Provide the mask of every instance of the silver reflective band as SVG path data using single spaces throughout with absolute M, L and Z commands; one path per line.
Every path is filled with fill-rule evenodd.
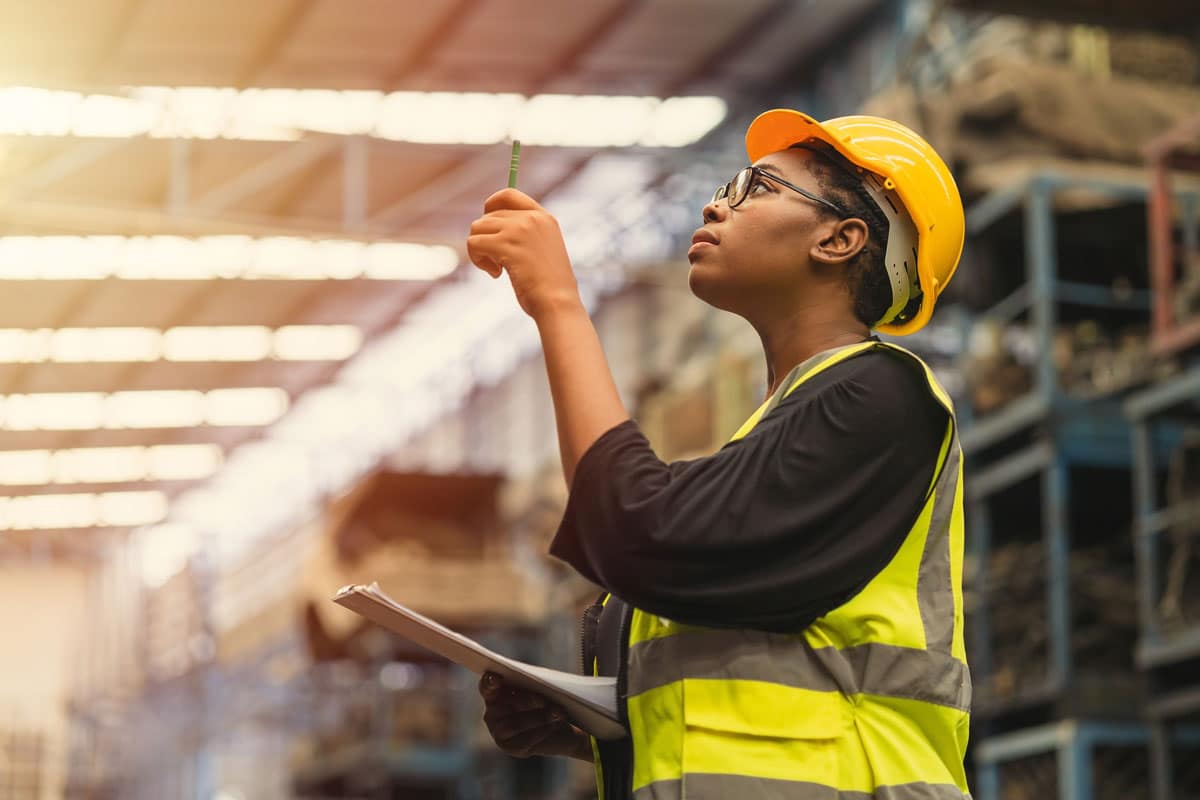
M 961 453 L 957 433 L 953 431 L 941 474 L 934 488 L 934 502 L 925 547 L 919 567 L 917 592 L 919 609 L 925 634 L 927 649 L 947 653 L 951 651 L 955 626 L 955 605 L 950 560 L 950 528 L 957 495 L 957 478 Z
M 841 649 L 831 647 L 813 648 L 799 635 L 778 634 L 736 629 L 711 629 L 684 632 L 639 642 L 629 650 L 629 696 L 634 696 L 685 678 L 762 681 L 812 691 L 837 692 L 847 695 L 866 694 L 924 701 L 968 712 L 971 699 L 971 682 L 967 665 L 947 653 L 874 643 Z M 679 675 L 680 664 L 687 664 L 688 675 Z
M 725 774 L 689 773 L 681 780 L 666 780 L 652 783 L 633 792 L 634 800 L 683 800 L 686 792 L 686 800 L 729 800 L 733 798 L 760 800 L 971 800 L 970 796 L 951 784 L 916 783 L 877 787 L 873 793 L 854 791 L 840 791 L 835 788 L 808 782 L 799 782 Z

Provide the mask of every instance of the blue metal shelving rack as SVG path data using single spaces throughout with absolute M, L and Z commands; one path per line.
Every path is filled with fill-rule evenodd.
M 1172 629 L 1165 625 L 1158 608 L 1163 584 L 1160 578 L 1164 562 L 1163 536 L 1173 524 L 1200 514 L 1195 502 L 1174 506 L 1160 504 L 1157 475 L 1164 461 L 1156 457 L 1155 439 L 1161 437 L 1164 430 L 1174 434 L 1182 422 L 1200 423 L 1200 366 L 1195 366 L 1167 381 L 1131 396 L 1124 406 L 1131 425 L 1134 450 L 1135 548 L 1138 572 L 1140 637 L 1137 653 L 1138 664 L 1150 677 L 1151 696 L 1146 709 L 1151 728 L 1152 780 L 1155 800 L 1170 800 L 1176 796 L 1175 766 L 1172 751 L 1178 745 L 1175 734 L 1181 722 L 1200 720 L 1200 623 Z
M 1056 758 L 1057 791 L 1059 798 L 1092 798 L 1094 794 L 1094 753 L 1098 746 L 1144 749 L 1147 739 L 1146 727 L 1136 723 L 1113 723 L 1068 720 L 1046 724 L 990 738 L 975 748 L 975 757 L 977 773 L 974 796 L 978 798 L 1000 798 L 1001 772 L 1005 765 L 1033 755 L 1051 754 Z
M 1141 176 L 1100 178 L 1066 169 L 1047 168 L 1033 172 L 1028 179 L 985 196 L 967 214 L 968 233 L 976 237 L 1019 208 L 1023 220 L 1025 275 L 1023 284 L 981 316 L 1002 325 L 1027 314 L 1038 357 L 1033 372 L 1033 389 L 995 413 L 975 420 L 969 408 L 961 410 L 963 448 L 968 458 L 967 493 L 968 548 L 977 564 L 974 587 L 980 599 L 969 632 L 969 655 L 978 686 L 986 687 L 992 673 L 992 636 L 989 621 L 987 558 L 995 545 L 989 503 L 999 493 L 1027 480 L 1039 481 L 1041 542 L 1045 555 L 1046 604 L 1049 627 L 1047 670 L 1044 680 L 1004 700 L 977 693 L 976 720 L 986 725 L 1014 711 L 1036 707 L 1050 711 L 1041 718 L 1053 720 L 1055 702 L 1079 685 L 1082 666 L 1073 662 L 1070 633 L 1070 511 L 1073 493 L 1071 469 L 1075 467 L 1130 468 L 1133 458 L 1126 421 L 1118 398 L 1074 398 L 1062 391 L 1052 353 L 1061 304 L 1149 313 L 1150 292 L 1137 289 L 1116 294 L 1105 286 L 1060 280 L 1058 269 L 1054 195 L 1065 190 L 1085 190 L 1117 202 L 1144 202 L 1148 186 Z M 1146 743 L 1147 731 L 1136 719 L 1136 705 L 1119 702 L 1114 721 L 1063 720 L 991 738 L 975 733 L 976 798 L 994 800 L 1000 797 L 999 763 L 1031 753 L 1057 749 L 1058 790 L 1061 800 L 1086 800 L 1091 797 L 1093 763 L 1089 754 L 1093 746 L 1108 741 Z M 1149 437 L 1143 444 L 1152 452 L 1168 444 L 1160 437 Z
M 986 678 L 990 670 L 990 632 L 988 623 L 986 558 L 993 546 L 988 499 L 1026 479 L 1040 480 L 1042 537 L 1046 555 L 1047 609 L 1051 632 L 1048 673 L 1044 685 L 1025 693 L 1030 698 L 1054 696 L 1071 680 L 1074 670 L 1069 643 L 1069 546 L 1068 513 L 1072 491 L 1070 472 L 1071 466 L 1127 467 L 1132 456 L 1119 403 L 1102 400 L 1081 400 L 1067 396 L 1060 387 L 1052 355 L 1059 303 L 1106 308 L 1149 309 L 1149 292 L 1131 291 L 1118 297 L 1105 287 L 1061 281 L 1057 278 L 1054 194 L 1064 189 L 1088 188 L 1115 199 L 1143 199 L 1145 183 L 1101 180 L 1045 170 L 1019 185 L 994 192 L 975 204 L 967 215 L 968 231 L 975 236 L 1021 205 L 1025 238 L 1025 283 L 982 315 L 1003 325 L 1028 312 L 1037 353 L 1032 390 L 996 413 L 976 420 L 966 413 L 962 441 L 971 465 L 967 486 L 969 545 L 979 565 L 976 587 L 982 600 L 971 637 L 973 670 Z M 988 458 L 988 450 L 1024 432 L 1033 432 L 1028 443 L 997 458 Z

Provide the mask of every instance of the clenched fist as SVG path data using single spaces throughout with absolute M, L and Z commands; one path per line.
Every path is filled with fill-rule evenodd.
M 490 672 L 483 675 L 479 684 L 479 690 L 485 702 L 484 720 L 493 739 L 503 752 L 516 757 L 523 758 L 535 755 L 549 755 L 568 756 L 592 762 L 593 756 L 588 735 L 568 722 L 564 710 L 537 694 L 508 684 L 501 676 Z
M 519 304 L 524 311 L 536 320 L 542 314 L 558 306 L 580 303 L 578 288 L 557 220 L 529 196 L 515 189 L 504 189 L 490 196 L 485 202 L 484 215 L 471 224 L 467 245 L 468 257 L 479 268 L 498 278 L 502 271 L 507 271 Z

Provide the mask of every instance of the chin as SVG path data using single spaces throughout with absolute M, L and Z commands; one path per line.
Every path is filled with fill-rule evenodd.
M 723 284 L 711 274 L 706 275 L 702 269 L 698 269 L 697 265 L 693 264 L 688 276 L 688 282 L 689 288 L 694 296 L 706 303 L 721 310 L 732 311 L 732 307 L 728 300 L 731 294 L 731 287 Z

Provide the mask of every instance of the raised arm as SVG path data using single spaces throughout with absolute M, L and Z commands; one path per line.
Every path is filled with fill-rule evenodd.
M 487 198 L 483 215 L 472 224 L 467 249 L 473 263 L 496 278 L 506 270 L 521 308 L 535 320 L 541 338 L 554 406 L 562 466 L 566 480 L 570 484 L 581 456 L 601 435 L 629 417 L 618 393 L 597 334 L 582 301 L 557 221 L 533 199 L 516 189 L 505 189 Z

